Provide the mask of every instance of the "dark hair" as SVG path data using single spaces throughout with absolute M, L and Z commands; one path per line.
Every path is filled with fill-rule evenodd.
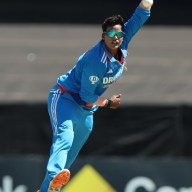
M 109 27 L 119 24 L 122 26 L 122 30 L 124 30 L 124 19 L 119 15 L 114 15 L 105 19 L 102 25 L 102 29 L 104 33 L 107 29 Z

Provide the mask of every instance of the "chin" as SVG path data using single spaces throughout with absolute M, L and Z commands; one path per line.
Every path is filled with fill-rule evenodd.
M 111 49 L 116 50 L 114 49 L 119 49 L 119 46 L 112 46 Z

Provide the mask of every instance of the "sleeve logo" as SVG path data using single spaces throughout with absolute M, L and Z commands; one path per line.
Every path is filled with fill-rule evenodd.
M 91 84 L 94 84 L 99 81 L 99 78 L 96 76 L 90 76 L 89 79 L 91 82 Z

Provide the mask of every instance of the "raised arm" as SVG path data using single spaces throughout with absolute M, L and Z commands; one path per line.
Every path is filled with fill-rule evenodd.
M 126 23 L 125 21 L 125 26 L 124 30 L 125 34 L 124 39 L 122 44 L 122 48 L 127 49 L 130 42 L 133 37 L 137 32 L 140 29 L 150 16 L 150 10 L 153 4 L 153 0 L 142 0 L 131 17 Z

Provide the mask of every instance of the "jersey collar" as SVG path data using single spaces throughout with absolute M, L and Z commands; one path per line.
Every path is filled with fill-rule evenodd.
M 103 48 L 105 53 L 107 57 L 110 61 L 111 62 L 116 62 L 117 61 L 107 49 L 105 44 L 103 41 Z M 122 53 L 122 58 L 120 62 L 121 63 L 122 63 L 126 60 L 125 59 L 128 55 L 128 54 L 127 50 L 124 50 L 120 48 L 120 49 Z

